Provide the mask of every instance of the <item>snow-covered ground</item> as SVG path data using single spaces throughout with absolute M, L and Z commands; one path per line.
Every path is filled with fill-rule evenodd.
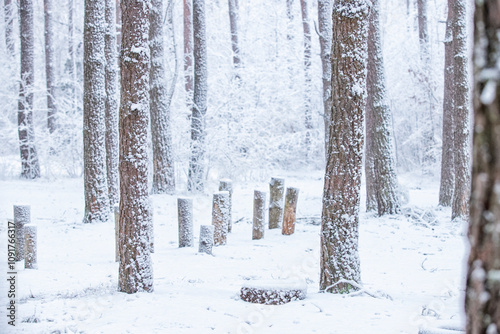
M 359 250 L 364 291 L 348 295 L 319 293 L 319 241 L 322 186 L 322 171 L 302 173 L 280 173 L 275 176 L 285 177 L 287 185 L 300 188 L 295 235 L 283 236 L 280 230 L 266 230 L 264 240 L 252 241 L 253 193 L 255 189 L 268 191 L 267 181 L 234 182 L 233 207 L 233 230 L 226 246 L 214 247 L 214 256 L 196 253 L 200 225 L 211 224 L 211 195 L 194 197 L 195 248 L 178 248 L 176 196 L 152 195 L 154 211 L 155 252 L 152 256 L 154 265 L 154 293 L 123 294 L 117 291 L 118 265 L 115 261 L 114 223 L 83 225 L 83 183 L 81 179 L 41 180 L 34 181 L 14 180 L 0 180 L 0 252 L 3 276 L 7 275 L 7 247 L 6 220 L 13 217 L 13 204 L 31 204 L 32 222 L 38 225 L 38 270 L 24 270 L 22 263 L 18 263 L 18 319 L 16 330 L 29 333 L 281 333 L 417 333 L 420 327 L 433 327 L 445 324 L 462 325 L 463 317 L 464 257 L 466 253 L 465 227 L 450 223 L 450 209 L 438 208 L 438 184 L 416 175 L 400 178 L 410 191 L 410 199 L 404 214 L 380 218 L 361 209 Z M 240 287 L 250 279 L 300 278 L 307 281 L 308 291 L 306 299 L 278 306 L 253 305 L 239 299 Z M 7 325 L 6 306 L 0 309 L 0 333 L 17 332 Z M 7 300 L 6 278 L 1 278 L 1 299 L 4 306 Z M 217 183 L 208 186 L 208 191 L 216 191 Z

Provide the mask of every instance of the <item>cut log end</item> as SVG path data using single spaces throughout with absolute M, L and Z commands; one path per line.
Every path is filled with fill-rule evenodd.
M 307 290 L 307 286 L 304 284 L 291 284 L 287 286 L 287 284 L 274 285 L 272 284 L 256 284 L 254 285 L 246 285 L 241 288 L 240 295 L 241 299 L 248 302 L 269 305 L 281 305 L 296 300 L 302 300 L 306 298 Z

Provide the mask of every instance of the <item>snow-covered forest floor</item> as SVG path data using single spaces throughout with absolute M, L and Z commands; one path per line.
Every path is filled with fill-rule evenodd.
M 266 230 L 264 240 L 252 241 L 253 190 L 268 190 L 268 180 L 234 183 L 233 206 L 233 230 L 226 246 L 214 247 L 214 256 L 196 253 L 200 224 L 211 224 L 211 195 L 194 197 L 195 248 L 178 248 L 176 196 L 153 195 L 155 240 L 154 267 L 154 293 L 139 293 L 131 296 L 117 291 L 118 265 L 115 261 L 114 222 L 86 225 L 82 223 L 84 204 L 82 179 L 72 179 L 27 181 L 14 179 L 0 181 L 0 252 L 2 267 L 6 262 L 6 220 L 12 217 L 12 204 L 31 204 L 32 222 L 38 225 L 38 270 L 24 270 L 21 262 L 17 263 L 18 277 L 18 331 L 30 333 L 342 333 L 417 333 L 420 326 L 459 325 L 463 322 L 463 264 L 467 246 L 463 227 L 450 222 L 450 210 L 437 207 L 438 182 L 415 175 L 400 176 L 400 181 L 408 188 L 410 197 L 404 214 L 380 218 L 361 207 L 359 248 L 364 291 L 348 295 L 319 293 L 319 259 L 322 171 L 282 172 L 273 175 L 286 178 L 286 185 L 300 188 L 295 235 L 283 236 L 280 230 Z M 266 306 L 250 304 L 239 299 L 239 291 L 243 283 L 250 279 L 300 278 L 307 281 L 308 291 L 306 299 L 279 306 Z M 5 310 L 3 306 L 0 311 L 1 329 L 7 327 Z M 208 192 L 217 190 L 217 184 L 208 184 Z

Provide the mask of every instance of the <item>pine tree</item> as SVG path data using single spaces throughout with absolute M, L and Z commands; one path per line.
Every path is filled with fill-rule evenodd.
M 188 191 L 204 191 L 204 176 L 205 142 L 205 118 L 207 107 L 207 61 L 206 38 L 205 11 L 205 0 L 193 0 L 193 24 L 194 46 L 194 96 L 191 120 L 191 155 L 188 174 Z
M 184 0 L 183 12 L 184 26 L 184 76 L 185 84 L 186 104 L 189 109 L 192 109 L 193 97 L 194 80 L 193 65 L 193 37 L 192 6 L 192 0 Z
M 367 85 L 366 126 L 366 155 L 365 162 L 367 197 L 367 209 L 376 207 L 379 215 L 399 213 L 400 202 L 397 193 L 397 180 L 392 153 L 392 148 L 390 128 L 391 111 L 386 96 L 384 66 L 382 52 L 379 16 L 380 6 L 379 0 L 372 0 L 372 9 L 370 14 L 368 36 Z
M 304 76 L 305 80 L 304 97 L 304 121 L 306 132 L 306 146 L 309 146 L 310 142 L 310 132 L 313 128 L 312 121 L 311 98 L 312 85 L 311 64 L 311 30 L 310 28 L 308 11 L 307 0 L 300 0 L 301 8 L 303 35 L 304 57 Z
M 172 193 L 175 191 L 175 178 L 172 148 L 172 144 L 170 120 L 170 107 L 167 94 L 166 80 L 164 60 L 165 56 L 163 44 L 163 0 L 152 0 L 152 7 L 150 11 L 150 28 L 149 32 L 151 59 L 150 80 L 150 106 L 153 152 L 153 177 L 152 194 Z
M 332 73 L 332 109 L 329 133 L 329 145 L 324 187 L 321 232 L 321 250 L 320 289 L 329 292 L 347 292 L 356 288 L 348 281 L 360 283 L 360 267 L 358 251 L 358 231 L 363 143 L 363 128 L 366 92 L 366 71 L 368 20 L 371 2 L 367 0 L 338 0 L 333 6 Z
M 121 4 L 122 16 L 121 60 L 120 64 L 121 74 L 121 95 L 119 128 L 120 134 L 120 219 L 119 224 L 120 238 L 119 290 L 128 293 L 135 293 L 141 291 L 153 292 L 153 270 L 151 261 L 150 232 L 152 228 L 152 211 L 149 197 L 148 182 L 148 142 L 149 120 L 149 80 L 150 70 L 149 29 L 150 25 L 149 18 L 151 1 L 122 0 Z
M 33 104 L 34 66 L 34 30 L 33 7 L 33 0 L 20 0 L 20 10 L 21 62 L 21 73 L 19 93 L 18 112 L 18 129 L 21 163 L 21 177 L 31 179 L 40 177 L 40 168 L 37 151 L 35 145 L 35 139 L 33 119 Z
M 84 149 L 84 190 L 85 204 L 84 223 L 90 223 L 108 220 L 110 211 L 108 192 L 106 167 L 105 126 L 105 60 L 105 0 L 85 0 L 84 32 L 84 109 L 83 113 L 84 123 L 83 127 Z
M 46 78 L 47 100 L 47 126 L 51 134 L 57 129 L 57 121 L 56 116 L 57 112 L 55 100 L 55 78 L 54 59 L 53 30 L 52 7 L 52 0 L 44 0 L 44 7 L 45 29 L 44 33 L 45 41 L 45 60 Z
M 474 97 L 474 122 L 472 188 L 469 231 L 470 253 L 468 260 L 467 281 L 465 297 L 465 310 L 467 322 L 466 331 L 471 334 L 480 333 L 497 333 L 500 326 L 500 315 L 498 306 L 500 305 L 500 283 L 498 276 L 500 269 L 500 242 L 498 231 L 500 231 L 500 193 L 498 192 L 500 176 L 500 137 L 498 133 L 500 126 L 499 112 L 500 108 L 500 79 L 498 75 L 498 67 L 500 42 L 498 32 L 499 26 L 498 15 L 491 15 L 498 12 L 498 2 L 494 0 L 486 0 L 481 2 L 476 2 L 475 13 L 475 45 L 474 62 L 475 66 L 474 81 L 475 92 Z

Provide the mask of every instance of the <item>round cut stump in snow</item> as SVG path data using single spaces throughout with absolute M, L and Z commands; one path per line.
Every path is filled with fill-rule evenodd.
M 302 281 L 286 280 L 271 280 L 267 281 L 252 281 L 243 285 L 240 292 L 241 299 L 248 302 L 269 305 L 280 305 L 296 300 L 301 300 L 306 298 L 307 291 L 307 287 L 306 283 Z

